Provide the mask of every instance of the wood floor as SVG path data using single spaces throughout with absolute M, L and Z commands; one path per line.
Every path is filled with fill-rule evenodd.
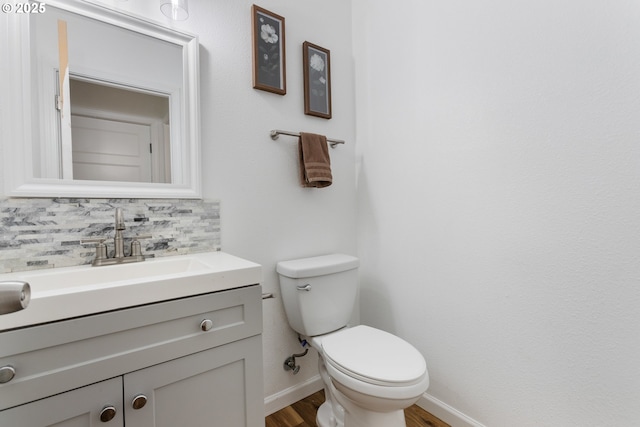
M 315 420 L 317 408 L 324 402 L 324 391 L 319 391 L 285 408 L 266 417 L 266 427 L 317 427 Z M 405 416 L 408 427 L 452 427 L 416 405 L 405 410 Z

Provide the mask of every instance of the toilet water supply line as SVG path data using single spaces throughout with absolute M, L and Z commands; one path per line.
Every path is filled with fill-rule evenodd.
M 306 340 L 302 339 L 300 335 L 298 335 L 298 339 L 302 347 L 305 348 L 304 352 L 296 354 L 293 354 L 286 359 L 284 363 L 284 370 L 291 370 L 294 375 L 298 373 L 300 369 L 300 365 L 296 365 L 295 360 L 296 357 L 303 357 L 308 353 L 309 349 L 305 347 L 309 345 Z

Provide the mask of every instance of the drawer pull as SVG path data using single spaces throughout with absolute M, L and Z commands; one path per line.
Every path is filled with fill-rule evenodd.
M 111 405 L 107 405 L 101 410 L 100 414 L 100 418 L 101 422 L 108 422 L 112 420 L 116 415 L 117 412 L 115 407 Z
M 136 410 L 143 408 L 146 404 L 148 399 L 145 395 L 141 394 L 134 397 L 131 403 L 132 408 Z
M 201 330 L 206 332 L 207 331 L 211 330 L 213 326 L 213 324 L 212 320 L 208 319 L 203 319 L 200 325 Z
M 8 383 L 10 381 L 14 378 L 16 372 L 13 366 L 8 365 L 0 368 L 0 384 Z

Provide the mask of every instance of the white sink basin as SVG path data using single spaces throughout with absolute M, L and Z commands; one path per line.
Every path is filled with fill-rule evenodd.
M 0 315 L 0 331 L 139 305 L 219 291 L 255 284 L 261 282 L 261 268 L 258 264 L 221 252 L 210 252 L 197 254 L 163 257 L 136 263 L 96 267 L 86 266 L 71 267 L 6 274 L 0 274 L 0 281 L 19 280 L 28 282 L 31 287 L 31 301 L 26 309 L 13 313 Z
M 29 283 L 36 294 L 49 293 L 72 292 L 77 288 L 83 288 L 108 285 L 112 286 L 120 282 L 134 282 L 152 280 L 159 277 L 167 276 L 178 277 L 195 273 L 201 273 L 209 270 L 208 266 L 192 256 L 177 256 L 150 260 L 143 262 L 96 267 L 82 266 L 84 267 L 53 269 L 44 272 L 28 273 L 21 275 L 21 279 Z

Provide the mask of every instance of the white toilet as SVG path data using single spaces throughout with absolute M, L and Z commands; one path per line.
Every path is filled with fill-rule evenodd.
M 280 277 L 280 287 L 286 313 L 290 326 L 307 340 L 318 351 L 320 374 L 324 383 L 326 400 L 317 413 L 317 424 L 321 427 L 406 427 L 404 409 L 414 404 L 428 388 L 429 380 L 426 363 L 422 355 L 409 343 L 389 333 L 363 325 L 347 327 L 356 300 L 359 259 L 348 255 L 332 254 L 323 256 L 279 262 L 276 267 Z

